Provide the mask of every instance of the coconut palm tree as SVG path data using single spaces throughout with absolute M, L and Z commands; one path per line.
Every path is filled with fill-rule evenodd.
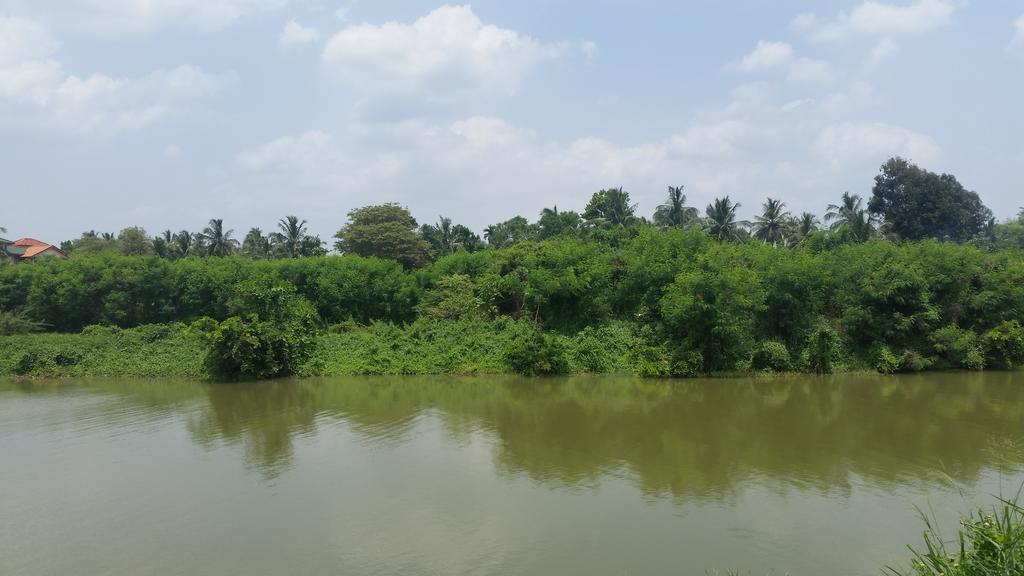
M 102 232 L 101 238 L 105 241 L 111 242 L 115 240 L 116 236 L 112 233 L 108 232 L 104 232 L 103 234 Z
M 255 258 L 265 258 L 269 256 L 271 251 L 271 243 L 269 238 L 263 234 L 260 228 L 254 226 L 247 234 L 242 243 L 242 250 L 245 255 Z
M 764 204 L 762 214 L 755 217 L 754 230 L 754 236 L 763 242 L 777 246 L 785 241 L 786 235 L 786 223 L 790 218 L 790 213 L 784 210 L 786 204 L 779 200 L 768 198 Z
M 238 241 L 230 237 L 233 235 L 233 230 L 223 230 L 223 219 L 211 219 L 208 225 L 199 236 L 204 245 L 206 254 L 210 256 L 227 256 L 234 252 L 238 245 Z
M 685 186 L 669 186 L 667 199 L 666 203 L 658 206 L 653 214 L 653 221 L 656 226 L 663 228 L 684 227 L 699 222 L 699 214 L 696 208 L 686 206 L 686 196 L 683 192 Z
M 636 221 L 635 211 L 637 204 L 631 203 L 629 194 L 622 187 L 602 190 L 593 195 L 585 210 L 583 217 L 591 224 L 598 227 L 625 227 Z
M 301 255 L 301 249 L 303 240 L 307 235 L 306 220 L 300 220 L 295 216 L 287 216 L 278 221 L 279 232 L 275 232 L 270 235 L 270 239 L 290 258 L 295 258 Z
M 816 216 L 809 212 L 803 212 L 797 220 L 797 233 L 800 238 L 806 238 L 819 229 L 820 222 Z
M 840 204 L 830 204 L 825 215 L 825 223 L 832 222 L 830 229 L 834 231 L 844 228 L 848 229 L 855 239 L 862 242 L 866 241 L 877 234 L 877 220 L 863 206 L 862 198 L 858 195 L 853 195 L 843 192 Z
M 713 203 L 706 207 L 706 216 L 704 220 L 704 228 L 714 239 L 723 240 L 737 239 L 743 236 L 742 228 L 750 223 L 736 220 L 738 208 L 742 205 L 732 202 L 727 195 L 723 198 L 716 198 Z
M 183 230 L 178 233 L 173 235 L 170 244 L 171 247 L 170 252 L 175 259 L 187 257 L 193 252 L 195 244 L 195 236 L 187 231 Z

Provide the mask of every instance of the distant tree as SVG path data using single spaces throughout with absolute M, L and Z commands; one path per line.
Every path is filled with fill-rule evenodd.
M 820 225 L 820 222 L 816 216 L 809 212 L 803 212 L 797 220 L 797 233 L 800 238 L 806 238 L 819 229 Z
M 768 198 L 762 207 L 762 214 L 755 217 L 754 228 L 754 236 L 763 242 L 775 246 L 785 243 L 786 237 L 786 224 L 790 217 L 790 213 L 784 210 L 785 203 L 775 199 Z
M 183 258 L 192 255 L 196 236 L 185 230 L 183 230 L 172 236 L 169 252 L 173 259 Z
M 165 230 L 163 233 L 157 236 L 152 239 L 153 251 L 155 255 L 162 258 L 171 259 L 172 257 L 171 251 L 172 249 L 173 233 L 169 230 Z
M 266 258 L 270 256 L 271 250 L 271 243 L 269 238 L 265 235 L 259 227 L 252 227 L 243 240 L 242 245 L 242 253 L 247 256 L 254 258 Z
M 233 230 L 223 230 L 223 219 L 211 219 L 208 225 L 199 236 L 203 243 L 206 255 L 211 256 L 227 256 L 233 253 L 238 247 L 238 241 L 232 238 Z
M 299 255 L 302 257 L 317 257 L 324 256 L 328 253 L 325 247 L 325 242 L 317 235 L 305 235 L 302 240 L 299 247 Z
M 552 208 L 544 208 L 536 225 L 538 238 L 543 239 L 566 235 L 574 235 L 578 234 L 583 230 L 584 222 L 580 214 L 574 211 L 559 211 L 556 205 Z
M 897 157 L 889 160 L 881 166 L 881 172 L 876 178 L 868 208 L 871 213 L 880 216 L 886 224 L 890 232 L 903 239 L 914 240 L 929 238 L 962 242 L 972 238 L 981 232 L 992 213 L 981 201 L 977 193 L 966 189 L 950 174 L 937 174 L 923 169 L 902 158 Z
M 843 192 L 840 204 L 830 204 L 825 215 L 825 223 L 831 222 L 830 231 L 847 230 L 853 239 L 859 242 L 864 242 L 878 235 L 877 221 L 871 213 L 864 209 L 862 198 L 858 195 L 852 195 L 847 192 Z
M 116 240 L 116 238 L 114 234 L 109 232 L 105 232 L 101 234 L 101 239 L 111 242 Z
M 441 216 L 437 225 L 424 224 L 420 229 L 421 236 L 431 245 L 433 253 L 438 256 L 452 254 L 459 250 L 470 252 L 477 251 L 483 247 L 483 243 L 479 236 L 471 231 L 468 227 L 458 224 L 453 224 L 451 218 Z
M 684 227 L 700 223 L 699 213 L 696 208 L 686 206 L 686 197 L 683 191 L 685 186 L 669 186 L 667 202 L 656 208 L 653 217 L 653 223 L 660 228 Z
M 118 248 L 116 239 L 111 234 L 105 233 L 101 235 L 92 230 L 84 232 L 80 238 L 73 241 L 73 252 L 77 254 L 95 254 L 110 251 L 114 251 Z
M 153 253 L 153 246 L 144 229 L 140 227 L 130 227 L 122 230 L 118 235 L 117 242 L 122 253 L 126 255 L 147 255 Z
M 536 226 L 531 225 L 523 216 L 517 216 L 502 223 L 500 223 L 489 226 L 484 230 L 484 237 L 487 241 L 489 246 L 496 248 L 502 248 L 511 246 L 522 241 L 531 239 L 535 237 L 537 232 Z
M 287 216 L 278 222 L 279 232 L 272 233 L 270 237 L 274 244 L 276 249 L 281 251 L 285 257 L 294 258 L 301 256 L 301 251 L 302 243 L 307 234 L 306 220 L 300 220 L 295 216 Z
M 732 202 L 728 196 L 721 198 L 717 198 L 707 206 L 705 212 L 704 227 L 708 234 L 718 240 L 735 240 L 742 239 L 745 235 L 744 227 L 749 223 L 737 220 L 737 211 L 742 204 Z
M 342 253 L 396 260 L 408 268 L 421 266 L 429 260 L 429 244 L 417 232 L 417 223 L 407 208 L 393 203 L 356 208 L 348 213 L 349 221 L 335 235 L 335 248 Z
M 620 188 L 604 189 L 594 193 L 583 214 L 583 218 L 596 227 L 622 227 L 630 225 L 636 221 L 635 210 L 638 205 L 631 203 L 629 193 Z

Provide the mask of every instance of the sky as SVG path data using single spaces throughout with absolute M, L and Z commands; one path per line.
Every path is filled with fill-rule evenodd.
M 297 215 L 328 240 L 353 208 L 390 201 L 408 206 L 422 224 L 447 216 L 476 230 L 519 214 L 534 220 L 544 206 L 581 211 L 592 193 L 602 188 L 623 186 L 648 217 L 673 185 L 684 185 L 690 205 L 701 208 L 725 194 L 742 204 L 741 216 L 752 217 L 766 197 L 782 198 L 794 214 L 807 210 L 820 214 L 845 191 L 868 197 L 880 164 L 899 154 L 934 172 L 953 173 L 1003 220 L 1024 204 L 1024 3 L 1019 0 L 774 0 L 480 0 L 468 5 L 413 0 L 0 0 L 0 222 L 9 237 L 33 236 L 56 244 L 90 229 L 106 233 L 137 225 L 154 235 L 165 229 L 199 231 L 210 218 L 222 218 L 239 239 L 254 225 L 270 231 L 284 215 Z

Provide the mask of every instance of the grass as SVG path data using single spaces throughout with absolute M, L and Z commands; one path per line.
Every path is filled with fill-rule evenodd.
M 926 525 L 923 550 L 911 548 L 913 555 L 910 571 L 890 568 L 885 571 L 891 576 L 1013 576 L 1024 575 L 1024 511 L 1019 504 L 1019 494 L 1012 500 L 1001 499 L 1000 504 L 988 510 L 981 510 L 962 520 L 956 539 L 952 541 L 945 540 L 928 517 L 922 514 Z

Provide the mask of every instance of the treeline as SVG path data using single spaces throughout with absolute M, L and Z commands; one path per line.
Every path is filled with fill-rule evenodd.
M 536 224 L 519 217 L 487 228 L 483 239 L 447 219 L 421 227 L 404 207 L 386 204 L 355 209 L 335 236 L 338 256 L 325 256 L 321 239 L 307 235 L 304 220 L 285 217 L 273 235 L 250 233 L 240 246 L 216 219 L 199 236 L 183 232 L 162 247 L 137 228 L 108 239 L 86 234 L 68 258 L 0 267 L 0 334 L 31 331 L 76 332 L 93 325 L 129 327 L 187 321 L 208 340 L 211 372 L 266 376 L 295 372 L 295 357 L 312 358 L 316 343 L 307 337 L 319 327 L 347 333 L 374 325 L 366 338 L 352 338 L 366 346 L 365 357 L 381 356 L 390 341 L 412 351 L 423 338 L 447 338 L 445 330 L 457 330 L 458 345 L 473 349 L 472 333 L 502 346 L 500 357 L 512 372 L 555 373 L 583 367 L 597 371 L 627 368 L 641 374 L 682 376 L 738 370 L 829 372 L 837 368 L 871 368 L 887 372 L 943 368 L 1010 368 L 1024 361 L 1024 250 L 1024 218 L 997 225 L 978 197 L 949 176 L 930 173 L 897 158 L 884 164 L 868 203 L 847 193 L 825 213 L 823 226 L 810 213 L 793 218 L 780 200 L 769 199 L 753 223 L 738 221 L 736 204 L 723 197 L 707 207 L 703 216 L 687 205 L 682 187 L 673 187 L 650 221 L 636 216 L 627 191 L 612 188 L 595 193 L 582 214 L 545 209 Z M 86 248 L 93 241 L 118 243 L 119 250 Z M 490 338 L 497 325 L 515 338 Z M 380 329 L 379 323 L 395 326 L 396 333 Z
M 408 210 L 392 203 L 351 210 L 348 222 L 335 234 L 333 248 L 338 252 L 398 260 L 408 267 L 420 267 L 439 257 L 459 251 L 473 252 L 489 248 L 506 248 L 522 241 L 538 241 L 559 237 L 590 238 L 600 241 L 612 239 L 624 229 L 651 226 L 659 229 L 696 228 L 721 241 L 758 241 L 778 247 L 795 247 L 823 230 L 842 234 L 832 241 L 863 242 L 880 239 L 903 240 L 932 239 L 974 244 L 990 250 L 1011 247 L 1024 248 L 1024 208 L 1016 220 L 998 223 L 976 193 L 965 189 L 952 175 L 931 173 L 897 157 L 883 164 L 867 204 L 860 196 L 843 193 L 836 204 L 828 205 L 822 218 L 807 211 L 794 216 L 780 199 L 767 198 L 753 221 L 739 220 L 740 205 L 727 197 L 716 199 L 702 211 L 688 205 L 683 186 L 670 186 L 664 203 L 648 218 L 638 215 L 628 192 L 619 187 L 595 192 L 582 212 L 545 208 L 533 223 L 521 215 L 486 227 L 482 236 L 442 215 L 436 224 L 419 224 Z M 240 242 L 220 218 L 211 220 L 201 232 L 167 230 L 152 238 L 140 227 L 127 227 L 118 234 L 87 231 L 79 239 L 62 242 L 61 249 L 70 254 L 120 253 L 126 255 L 154 255 L 168 259 L 240 255 L 261 260 L 318 256 L 327 254 L 327 243 L 308 232 L 307 221 L 289 215 L 277 222 L 277 230 L 267 233 L 258 227 L 251 228 Z
M 169 260 L 107 254 L 0 267 L 0 310 L 19 314 L 53 331 L 73 332 L 94 324 L 128 327 L 202 318 L 225 319 L 238 313 L 237 285 L 255 280 L 286 283 L 311 304 L 321 325 L 409 324 L 418 321 L 490 321 L 501 316 L 528 320 L 538 327 L 539 340 L 525 343 L 538 355 L 557 354 L 557 346 L 543 333 L 570 334 L 616 321 L 629 322 L 650 358 L 650 372 L 682 375 L 747 368 L 828 371 L 838 365 L 873 367 L 886 371 L 922 369 L 928 367 L 1008 367 L 1024 361 L 1024 251 L 988 252 L 974 246 L 932 241 L 911 242 L 833 243 L 833 234 L 823 233 L 788 251 L 767 244 L 718 242 L 697 229 L 660 230 L 639 226 L 607 242 L 565 237 L 517 244 L 509 248 L 451 254 L 421 268 L 408 269 L 396 261 L 350 256 L 261 261 L 238 257 Z

